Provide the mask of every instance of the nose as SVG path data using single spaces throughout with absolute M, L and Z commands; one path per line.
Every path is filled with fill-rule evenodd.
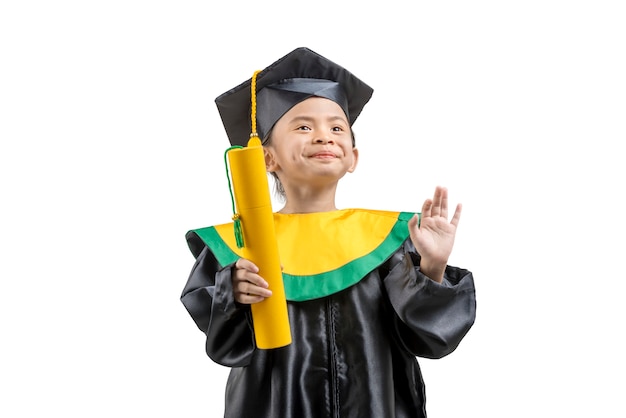
M 315 143 L 322 144 L 334 144 L 334 140 L 332 139 L 328 133 L 319 133 L 315 138 Z

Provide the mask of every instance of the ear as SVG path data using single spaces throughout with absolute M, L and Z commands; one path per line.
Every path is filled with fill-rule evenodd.
M 263 146 L 266 169 L 267 172 L 274 172 L 277 170 L 278 166 L 271 149 L 268 147 L 264 147 Z
M 352 148 L 353 158 L 353 162 L 351 166 L 348 170 L 349 173 L 351 173 L 355 171 L 358 161 L 358 159 L 359 153 L 357 148 Z

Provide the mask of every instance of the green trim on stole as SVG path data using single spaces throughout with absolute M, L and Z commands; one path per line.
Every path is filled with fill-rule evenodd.
M 334 294 L 347 288 L 357 283 L 369 273 L 381 264 L 395 252 L 409 236 L 408 221 L 416 214 L 408 212 L 398 212 L 397 220 L 386 238 L 370 253 L 352 260 L 348 260 L 339 268 L 329 271 L 311 275 L 302 276 L 283 273 L 286 298 L 290 301 L 306 301 Z M 221 237 L 214 226 L 189 231 L 196 234 L 212 252 L 220 265 L 225 266 L 236 262 L 240 257 Z

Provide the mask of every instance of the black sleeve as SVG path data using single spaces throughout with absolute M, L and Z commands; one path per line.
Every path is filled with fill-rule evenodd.
M 200 330 L 206 334 L 206 353 L 216 363 L 231 367 L 235 367 L 247 365 L 255 349 L 250 310 L 248 306 L 236 303 L 233 296 L 231 275 L 233 264 L 221 268 L 206 245 L 199 253 L 181 296 L 181 301 L 193 319 Z
M 410 243 L 405 243 L 404 247 L 393 256 L 396 259 L 384 280 L 386 291 L 397 316 L 396 327 L 397 334 L 404 347 L 414 355 L 429 358 L 440 358 L 453 352 L 474 323 L 476 312 L 476 303 L 473 276 L 470 271 L 447 265 L 443 282 L 438 283 L 425 276 L 419 269 L 419 257 Z

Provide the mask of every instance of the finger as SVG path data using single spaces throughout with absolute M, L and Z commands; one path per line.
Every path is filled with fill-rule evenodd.
M 267 289 L 269 286 L 268 282 L 263 279 L 260 275 L 245 270 L 241 270 L 245 272 L 240 278 L 239 284 L 245 288 L 241 288 L 242 292 L 250 292 L 246 290 L 248 285 Z
M 440 216 L 441 216 L 447 219 L 448 215 L 448 192 L 446 188 L 442 188 L 441 190 L 440 197 Z
M 249 294 L 241 293 L 236 293 L 235 295 L 235 299 L 238 303 L 245 304 L 252 304 L 256 303 L 261 302 L 266 299 L 263 297 Z
M 252 283 L 248 282 L 242 282 L 238 284 L 237 294 L 238 293 L 246 296 L 266 298 L 272 296 L 272 291 L 265 287 L 258 286 Z
M 253 262 L 247 259 L 243 258 L 239 258 L 235 264 L 235 267 L 239 269 L 244 269 L 253 273 L 258 273 L 259 269 Z
M 257 266 L 249 260 L 243 258 L 239 258 L 235 264 L 236 271 L 233 279 L 236 284 L 236 288 L 240 284 L 250 283 L 257 286 L 265 288 L 269 288 L 269 285 L 261 276 L 257 274 L 259 270 Z M 241 289 L 242 292 L 245 292 L 245 289 Z
M 415 242 L 416 242 L 419 235 L 421 231 L 419 229 L 419 216 L 420 215 L 416 214 L 409 220 L 408 224 L 409 234 L 414 243 Z
M 434 202 L 430 199 L 426 199 L 422 207 L 422 218 L 430 217 L 431 215 L 431 210 L 433 203 Z
M 454 225 L 455 227 L 458 226 L 460 219 L 462 210 L 462 206 L 459 202 L 459 204 L 457 204 L 455 212 L 452 219 L 450 223 Z
M 441 216 L 442 197 L 443 193 L 443 188 L 439 186 L 437 186 L 435 190 L 433 198 L 433 202 L 431 212 L 431 216 Z
M 246 295 L 244 299 L 246 301 L 242 303 L 252 304 L 261 302 L 266 299 L 263 297 L 250 295 Z

